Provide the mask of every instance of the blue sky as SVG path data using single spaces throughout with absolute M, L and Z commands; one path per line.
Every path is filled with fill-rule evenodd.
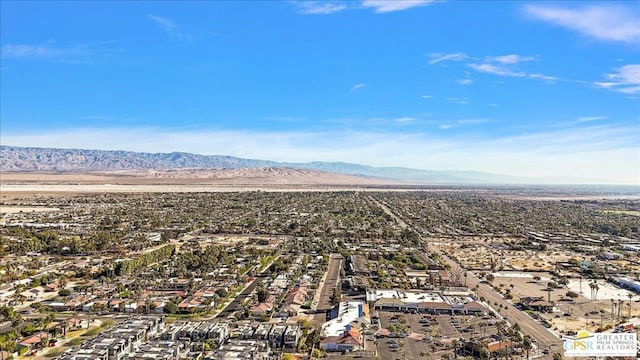
M 400 166 L 438 170 L 475 170 L 523 176 L 571 176 L 604 179 L 620 183 L 640 184 L 640 2 L 395 1 L 157 2 L 55 2 L 1 1 L 0 142 L 4 145 L 166 152 L 181 151 L 286 161 L 346 161 L 378 166 Z

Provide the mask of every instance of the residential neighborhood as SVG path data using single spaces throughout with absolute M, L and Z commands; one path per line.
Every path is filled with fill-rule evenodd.
M 539 200 L 506 200 L 494 196 L 481 212 L 475 196 L 455 194 L 324 192 L 296 193 L 270 193 L 104 194 L 58 194 L 11 198 L 2 194 L 2 228 L 0 349 L 5 358 L 116 359 L 188 359 L 369 358 L 373 359 L 465 357 L 483 359 L 504 356 L 515 358 L 557 358 L 562 355 L 563 338 L 581 331 L 614 332 L 622 326 L 640 316 L 638 277 L 640 267 L 636 215 L 612 215 L 613 209 L 638 207 L 637 202 L 546 202 Z M 566 215 L 577 227 L 569 232 L 566 225 L 548 222 L 546 212 Z M 512 208 L 534 210 L 525 222 L 517 222 Z M 11 211 L 28 205 L 33 211 Z M 595 227 L 588 222 L 605 221 Z

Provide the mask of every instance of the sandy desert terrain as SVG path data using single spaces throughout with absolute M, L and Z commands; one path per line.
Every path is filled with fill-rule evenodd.
M 402 185 L 402 182 L 380 179 L 336 174 L 317 171 L 285 168 L 265 168 L 261 169 L 206 169 L 156 170 L 136 170 L 82 173 L 27 173 L 5 172 L 0 175 L 0 191 L 5 195 L 13 193 L 106 192 L 217 192 L 240 191 L 302 191 L 330 189 L 334 191 L 344 189 L 352 190 L 357 187 Z

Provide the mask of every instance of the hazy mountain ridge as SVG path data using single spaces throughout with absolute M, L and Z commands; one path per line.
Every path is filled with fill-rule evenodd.
M 0 170 L 8 172 L 82 172 L 120 170 L 219 169 L 251 169 L 272 167 L 273 168 L 283 167 L 313 170 L 339 174 L 423 183 L 476 184 L 541 183 L 550 183 L 549 179 L 526 178 L 472 171 L 436 171 L 397 167 L 377 167 L 341 162 L 327 162 L 289 163 L 264 160 L 244 159 L 231 156 L 215 155 L 202 155 L 182 152 L 162 153 L 146 153 L 126 151 L 115 151 L 26 147 L 0 146 Z
M 222 156 L 216 155 L 210 156 L 179 152 L 165 153 L 147 153 L 124 151 L 87 150 L 79 149 L 63 149 L 47 148 L 0 146 L 0 169 L 7 171 L 85 171 L 118 170 L 168 169 L 187 168 L 211 168 L 215 169 L 232 168 L 251 168 L 277 166 L 278 162 L 244 159 L 228 156 Z

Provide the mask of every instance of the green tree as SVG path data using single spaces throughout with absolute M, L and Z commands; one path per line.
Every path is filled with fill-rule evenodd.
M 529 353 L 533 346 L 532 344 L 533 342 L 532 338 L 528 335 L 523 336 L 522 345 L 523 348 L 526 352 L 526 358 L 529 359 Z
M 171 301 L 170 301 L 166 303 L 164 309 L 165 313 L 174 314 L 177 312 L 178 308 L 177 304 L 175 302 Z
M 330 297 L 330 304 L 333 306 L 335 306 L 339 304 L 342 296 L 340 287 L 336 287 L 338 288 L 334 288 L 331 296 Z
M 256 291 L 258 302 L 262 302 L 266 301 L 267 298 L 269 293 L 268 294 L 268 290 L 261 284 L 256 290 Z

